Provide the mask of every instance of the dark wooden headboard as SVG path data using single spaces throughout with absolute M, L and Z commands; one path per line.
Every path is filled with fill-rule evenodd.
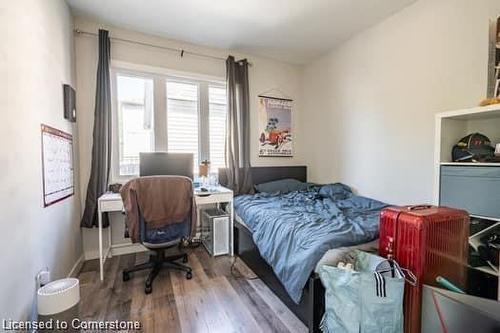
M 298 180 L 302 182 L 307 182 L 307 166 L 270 166 L 268 167 L 251 167 L 250 169 L 252 180 L 254 184 L 259 184 L 267 182 L 272 181 L 290 178 Z M 219 183 L 223 186 L 227 186 L 227 174 L 226 176 L 227 169 L 221 168 L 219 171 Z

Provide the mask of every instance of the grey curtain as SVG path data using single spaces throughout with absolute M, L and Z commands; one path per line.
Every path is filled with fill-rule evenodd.
M 91 228 L 98 225 L 97 206 L 98 208 L 98 198 L 107 191 L 110 170 L 111 156 L 111 97 L 110 74 L 109 66 L 110 60 L 110 47 L 109 32 L 105 30 L 99 30 L 99 47 L 95 105 L 91 170 L 87 190 L 84 213 L 81 222 L 81 226 Z M 103 226 L 107 227 L 109 222 L 106 214 L 103 218 Z
M 225 146 L 226 150 L 227 174 L 228 186 L 234 191 L 235 195 L 249 193 L 253 193 L 253 186 L 250 171 L 250 125 L 249 94 L 248 71 L 248 63 L 246 59 L 235 62 L 234 56 L 229 56 L 226 61 L 227 104 L 228 110 L 227 119 L 226 142 Z

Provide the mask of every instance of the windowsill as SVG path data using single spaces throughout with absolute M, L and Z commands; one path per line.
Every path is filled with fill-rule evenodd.
M 109 184 L 113 184 L 117 183 L 122 184 L 122 185 L 131 180 L 135 178 L 139 177 L 139 175 L 130 175 L 128 176 L 112 176 L 110 179 L 110 180 Z M 195 173 L 193 173 L 193 182 L 196 183 L 196 182 L 201 183 L 201 180 L 197 172 Z M 210 173 L 210 175 L 217 175 L 217 172 L 212 172 L 214 173 Z

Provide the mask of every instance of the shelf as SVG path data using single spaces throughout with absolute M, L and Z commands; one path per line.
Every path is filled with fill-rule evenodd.
M 499 227 L 500 227 L 500 223 L 497 222 L 486 228 L 474 234 L 469 237 L 470 239 L 473 238 L 479 238 L 490 233 L 491 233 L 491 231 Z
M 493 221 L 500 222 L 500 218 L 496 217 L 481 216 L 481 215 L 470 214 L 470 217 L 475 218 L 489 220 Z
M 494 270 L 492 268 L 488 266 L 483 266 L 475 267 L 469 266 L 473 269 L 475 269 L 486 273 L 489 274 L 496 276 L 500 276 L 500 274 Z
M 495 118 L 500 117 L 500 104 L 496 104 L 487 106 L 480 107 L 476 107 L 465 109 L 450 111 L 442 112 L 437 114 L 436 117 L 442 119 L 470 120 L 473 119 L 482 119 Z
M 490 233 L 496 229 L 500 227 L 500 219 L 496 218 L 482 217 L 475 215 L 470 215 L 471 224 L 470 229 L 469 241 L 470 245 L 474 247 L 477 251 L 477 247 L 483 243 L 480 240 L 481 237 Z M 480 231 L 476 231 L 477 227 L 472 225 L 474 220 L 479 224 L 482 224 L 478 227 L 483 227 Z M 476 221 L 478 220 L 483 220 L 481 221 Z M 475 231 L 473 234 L 473 230 Z
M 500 228 L 500 223 L 498 222 L 474 234 L 469 236 L 469 245 L 476 251 L 478 251 L 479 246 L 484 244 L 481 240 L 482 237 L 492 233 Z
M 486 162 L 440 162 L 440 165 L 445 166 L 462 166 L 485 167 L 485 166 L 490 167 L 500 167 L 500 163 Z

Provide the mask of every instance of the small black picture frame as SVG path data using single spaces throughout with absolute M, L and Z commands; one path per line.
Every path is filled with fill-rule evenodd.
M 64 104 L 64 118 L 71 122 L 76 122 L 76 93 L 74 89 L 68 84 L 64 84 L 63 86 Z

